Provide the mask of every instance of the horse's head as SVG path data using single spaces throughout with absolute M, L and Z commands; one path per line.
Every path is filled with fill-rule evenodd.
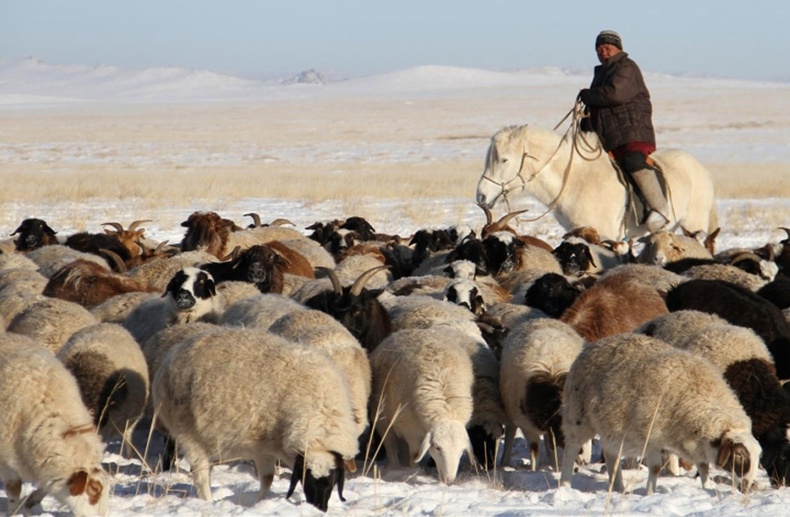
M 525 182 L 523 171 L 526 147 L 527 125 L 523 126 L 510 126 L 502 129 L 493 135 L 486 155 L 485 168 L 477 186 L 476 197 L 478 204 L 487 208 L 491 208 L 506 194 L 523 189 Z

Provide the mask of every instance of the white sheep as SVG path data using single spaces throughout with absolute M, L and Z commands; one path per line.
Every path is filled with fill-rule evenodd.
M 330 253 L 315 240 L 305 237 L 299 238 L 290 238 L 282 240 L 282 244 L 304 256 L 314 269 L 318 267 L 335 268 L 335 259 Z
M 179 323 L 189 323 L 197 321 L 217 322 L 222 312 L 222 303 L 217 295 L 214 281 L 208 272 L 192 267 L 180 269 L 174 276 L 167 287 L 164 295 L 160 298 L 147 299 L 133 309 L 123 322 L 123 326 L 131 333 L 138 343 L 142 343 L 155 333 L 165 327 Z
M 82 402 L 79 389 L 74 378 L 52 353 L 28 337 L 7 333 L 0 335 L 0 404 L 4 408 L 0 417 L 0 473 L 7 496 L 7 511 L 9 515 L 16 513 L 22 503 L 31 508 L 39 503 L 46 494 L 51 494 L 68 506 L 74 515 L 108 515 L 109 478 L 101 466 L 104 448 L 92 423 L 91 415 Z M 24 501 L 20 500 L 23 481 L 33 482 L 38 488 Z
M 333 361 L 322 351 L 294 343 L 260 329 L 227 329 L 221 332 L 197 334 L 169 352 L 153 380 L 152 393 L 159 418 L 175 440 L 192 466 L 193 479 L 199 498 L 212 500 L 209 473 L 212 463 L 219 460 L 243 459 L 254 460 L 260 483 L 260 499 L 267 493 L 273 481 L 277 459 L 293 469 L 289 497 L 299 480 L 303 481 L 306 500 L 325 512 L 334 483 L 342 490 L 344 465 L 352 461 L 358 451 L 357 431 L 343 374 Z
M 219 325 L 267 329 L 279 318 L 288 313 L 299 310 L 308 310 L 305 306 L 284 295 L 272 293 L 259 293 L 258 295 L 240 300 L 226 308 L 219 321 Z
M 788 455 L 790 448 L 787 431 L 790 426 L 790 401 L 777 376 L 773 358 L 764 341 L 751 329 L 730 324 L 717 316 L 692 310 L 681 310 L 655 319 L 639 329 L 638 331 L 705 358 L 714 364 L 737 396 L 746 413 L 752 419 L 752 432 L 763 449 L 761 463 L 767 470 L 773 484 L 787 485 L 790 462 Z
M 131 445 L 133 432 L 147 404 L 149 389 L 149 374 L 147 364 L 140 347 L 128 331 L 115 323 L 102 323 L 76 331 L 56 355 L 77 380 L 85 404 L 93 415 L 93 422 L 102 438 L 107 441 L 117 436 L 122 436 L 121 451 Z
M 735 266 L 726 264 L 706 264 L 692 267 L 683 272 L 682 276 L 688 279 L 721 280 L 741 286 L 753 292 L 756 292 L 774 278 L 767 279 L 758 275 L 749 273 Z
M 571 365 L 583 348 L 584 341 L 571 326 L 553 318 L 540 318 L 527 321 L 512 329 L 502 344 L 500 380 L 500 390 L 509 422 L 506 427 L 502 464 L 507 465 L 510 459 L 516 428 L 520 429 L 528 443 L 530 455 L 530 467 L 532 471 L 537 470 L 541 437 L 549 450 L 553 450 L 554 442 L 561 446 L 564 442 L 561 433 L 561 403 L 565 380 Z
M 47 278 L 51 278 L 54 274 L 65 266 L 78 259 L 82 259 L 91 262 L 93 262 L 109 270 L 109 265 L 105 259 L 95 254 L 82 252 L 64 245 L 56 244 L 41 247 L 31 251 L 26 254 L 29 259 L 36 263 L 39 267 L 38 271 Z
M 758 470 L 761 447 L 752 435 L 752 424 L 735 395 L 712 363 L 691 353 L 674 348 L 660 340 L 637 334 L 625 333 L 600 340 L 584 348 L 572 365 L 566 381 L 563 397 L 562 427 L 567 450 L 577 450 L 586 441 L 598 434 L 605 457 L 610 480 L 615 490 L 623 493 L 625 488 L 618 459 L 624 457 L 644 457 L 648 466 L 647 495 L 654 491 L 662 463 L 662 451 L 675 454 L 697 465 L 703 488 L 708 481 L 710 462 L 734 474 L 741 479 L 742 489 L 748 489 L 754 481 Z M 574 456 L 566 454 L 562 462 L 560 486 L 570 486 L 574 463 Z
M 363 274 L 367 271 L 384 265 L 372 255 L 361 254 L 363 255 L 350 255 L 339 262 L 334 268 L 335 273 L 338 277 L 342 285 L 346 285 L 352 283 Z M 369 289 L 378 289 L 384 287 L 393 281 L 392 273 L 387 270 L 381 270 L 370 277 L 365 285 Z
M 462 331 L 480 343 L 486 344 L 482 333 L 476 322 L 476 316 L 466 308 L 447 301 L 435 299 L 429 296 L 416 295 L 399 297 L 393 296 L 388 293 L 382 293 L 378 299 L 387 312 L 389 316 L 393 330 L 412 329 L 424 329 L 438 326 L 455 328 Z
M 39 294 L 43 292 L 44 288 L 48 284 L 48 279 L 35 270 L 24 268 L 15 268 L 11 269 L 0 270 L 0 292 L 9 287 L 19 290 L 23 289 L 32 293 Z
M 216 285 L 217 293 L 221 300 L 223 307 L 229 307 L 238 301 L 251 297 L 257 296 L 262 293 L 255 284 L 244 281 L 233 280 L 222 282 Z
M 25 309 L 29 305 L 38 301 L 47 299 L 48 298 L 40 294 L 33 294 L 24 289 L 18 292 L 11 286 L 10 286 L 0 292 L 0 316 L 3 316 L 6 323 L 6 328 L 13 321 L 14 317 Z
M 274 241 L 279 241 L 306 238 L 301 232 L 293 228 L 282 226 L 262 226 L 260 227 L 250 228 L 230 233 L 227 240 L 226 249 L 233 250 L 236 246 L 240 246 L 242 250 L 249 248 L 255 245 L 263 244 Z
M 731 324 L 716 315 L 693 310 L 680 310 L 657 318 L 640 327 L 636 332 L 659 339 L 673 346 L 696 354 L 709 360 L 724 374 L 737 363 L 756 360 L 769 365 L 775 378 L 774 360 L 764 341 L 751 329 Z M 758 377 L 753 374 L 749 376 L 751 382 L 757 381 Z M 759 379 L 764 385 L 767 379 Z
M 55 354 L 77 330 L 99 323 L 98 319 L 82 306 L 75 303 L 55 298 L 42 297 L 42 298 L 27 305 L 17 314 L 9 324 L 7 330 L 19 334 L 25 335 L 34 339 Z
M 503 328 L 508 329 L 512 329 L 520 324 L 533 319 L 540 318 L 549 318 L 542 310 L 525 305 L 508 302 L 502 302 L 487 307 L 484 317 L 484 321 L 494 321 Z
M 389 465 L 394 466 L 402 465 L 404 453 L 408 455 L 408 463 L 414 466 L 429 452 L 436 464 L 440 481 L 450 484 L 455 480 L 462 454 L 466 450 L 471 462 L 474 455 L 466 429 L 473 412 L 472 390 L 474 379 L 472 364 L 468 353 L 454 342 L 466 338 L 463 334 L 451 329 L 425 329 L 403 330 L 393 333 L 374 349 L 370 356 L 373 373 L 373 389 L 371 399 L 371 411 L 376 429 L 383 438 Z M 405 441 L 406 450 L 402 449 L 400 440 Z
M 638 241 L 645 245 L 636 259 L 638 263 L 657 265 L 662 267 L 670 263 L 685 259 L 713 259 L 711 252 L 703 244 L 695 238 L 666 231 L 660 231 L 644 237 Z
M 654 265 L 630 263 L 617 266 L 604 272 L 600 277 L 599 281 L 609 278 L 616 275 L 623 275 L 628 276 L 642 283 L 649 285 L 655 289 L 660 293 L 666 293 L 674 287 L 686 281 L 687 278 L 675 273 Z
M 100 322 L 115 323 L 122 324 L 132 311 L 141 304 L 146 301 L 158 299 L 158 295 L 147 292 L 129 292 L 116 295 L 89 310 Z
M 217 257 L 202 250 L 194 250 L 196 251 L 183 252 L 168 258 L 163 258 L 144 263 L 131 269 L 127 274 L 132 278 L 144 284 L 164 291 L 172 278 L 179 270 L 189 267 L 196 267 L 202 264 L 218 261 Z
M 25 254 L 13 251 L 15 252 L 0 253 L 0 272 L 17 269 L 25 269 L 34 271 L 38 271 L 38 265 L 26 256 Z
M 288 340 L 312 347 L 320 348 L 329 354 L 335 361 L 347 379 L 354 416 L 360 436 L 368 426 L 368 405 L 371 389 L 371 369 L 367 354 L 358 341 L 341 323 L 326 313 L 315 310 L 300 310 L 286 314 L 273 323 L 268 330 Z

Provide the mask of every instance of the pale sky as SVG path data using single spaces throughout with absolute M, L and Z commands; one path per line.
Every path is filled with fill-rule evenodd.
M 514 70 L 543 66 L 590 70 L 597 62 L 593 47 L 598 31 L 609 28 L 621 33 L 625 49 L 644 71 L 691 75 L 790 81 L 790 2 L 779 0 L 660 0 L 648 3 L 637 0 L 588 1 L 468 0 L 277 0 L 0 0 L 0 62 L 33 55 L 51 64 L 112 65 L 127 68 L 170 66 L 205 69 L 228 74 L 261 78 L 288 75 L 310 68 L 355 77 L 426 65 L 442 65 L 500 70 Z

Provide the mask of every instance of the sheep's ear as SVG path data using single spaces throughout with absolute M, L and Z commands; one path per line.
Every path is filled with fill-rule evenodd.
M 585 256 L 587 257 L 589 261 L 593 266 L 597 268 L 598 266 L 595 261 L 591 250 L 589 246 L 585 246 L 584 249 Z
M 750 470 L 750 465 L 751 459 L 748 451 L 744 444 L 734 442 L 730 439 L 726 439 L 722 441 L 716 463 L 716 465 L 726 471 L 733 471 L 736 475 L 741 476 Z
M 432 433 L 428 432 L 425 436 L 422 442 L 419 450 L 412 459 L 413 464 L 416 464 L 420 462 L 428 451 L 431 443 Z
M 67 484 L 69 488 L 69 492 L 72 497 L 78 496 L 84 493 L 86 489 L 87 485 L 88 478 L 88 474 L 85 470 L 81 470 L 72 474 L 72 476 L 68 479 Z
M 467 455 L 471 464 L 473 468 L 477 469 L 478 465 L 476 459 L 473 447 L 471 440 L 467 437 L 467 447 L 466 449 Z
M 297 485 L 301 480 L 303 474 L 304 468 L 304 457 L 301 455 L 297 455 L 294 464 L 290 481 L 290 483 L 286 498 L 290 498 L 293 494 Z

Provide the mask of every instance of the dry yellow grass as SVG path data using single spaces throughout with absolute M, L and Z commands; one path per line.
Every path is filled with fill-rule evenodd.
M 92 104 L 3 111 L 0 138 L 4 145 L 0 157 L 0 223 L 18 223 L 19 206 L 70 203 L 88 205 L 97 200 L 119 200 L 143 209 L 190 207 L 204 200 L 206 206 L 253 198 L 278 198 L 317 202 L 331 200 L 339 202 L 347 213 L 358 211 L 361 202 L 369 213 L 378 211 L 370 200 L 406 200 L 396 206 L 397 215 L 422 223 L 436 219 L 420 202 L 411 207 L 407 200 L 441 198 L 467 200 L 471 205 L 490 135 L 508 123 L 524 123 L 513 119 L 513 112 L 531 113 L 537 125 L 552 126 L 566 108 L 546 104 L 538 87 L 528 95 L 502 88 L 485 104 L 463 96 L 398 98 L 313 98 L 241 105 L 203 103 L 199 105 L 106 105 Z M 719 198 L 783 197 L 790 194 L 790 164 L 706 164 L 715 176 Z M 468 207 L 461 203 L 449 207 L 451 217 L 461 221 Z

